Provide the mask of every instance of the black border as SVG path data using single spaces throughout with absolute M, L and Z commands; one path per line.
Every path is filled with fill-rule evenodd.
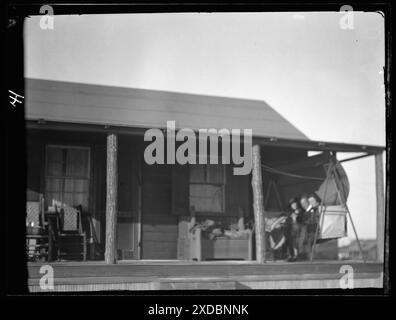
M 39 15 L 39 9 L 43 2 L 32 4 L 13 2 L 3 5 L 3 33 L 5 37 L 5 47 L 3 61 L 3 82 L 6 86 L 3 92 L 3 132 L 6 150 L 3 154 L 6 185 L 5 192 L 6 210 L 2 217 L 5 221 L 2 225 L 6 252 L 5 256 L 6 273 L 3 273 L 4 286 L 7 298 L 12 300 L 29 297 L 34 300 L 44 296 L 53 299 L 57 296 L 72 298 L 81 298 L 83 293 L 60 293 L 48 295 L 44 293 L 35 296 L 31 294 L 27 295 L 27 271 L 24 252 L 25 242 L 25 225 L 24 216 L 15 213 L 25 211 L 25 187 L 24 183 L 26 175 L 25 131 L 24 104 L 15 109 L 10 109 L 7 90 L 13 88 L 24 97 L 24 73 L 23 28 L 24 19 L 30 15 Z M 379 11 L 385 16 L 386 57 L 385 74 L 387 127 L 387 184 L 386 188 L 387 212 L 391 211 L 390 183 L 391 131 L 390 123 L 392 118 L 390 82 L 391 78 L 391 17 L 392 9 L 390 3 L 350 3 L 336 2 L 315 4 L 311 3 L 257 3 L 217 2 L 213 4 L 203 4 L 195 2 L 171 3 L 164 2 L 110 5 L 62 5 L 55 0 L 52 5 L 56 14 L 138 13 L 159 12 L 235 12 L 286 11 L 338 11 L 343 4 L 350 4 L 355 11 Z M 186 298 L 194 298 L 195 303 L 214 303 L 217 295 L 227 294 L 233 296 L 221 296 L 229 302 L 250 303 L 259 307 L 264 298 L 275 298 L 312 299 L 313 295 L 320 295 L 315 299 L 347 297 L 351 300 L 371 298 L 390 298 L 390 287 L 383 289 L 354 289 L 351 293 L 344 290 L 286 290 L 276 291 L 272 290 L 212 292 L 207 291 L 195 292 L 176 291 L 168 292 L 115 292 L 85 293 L 96 298 L 117 298 L 126 299 L 121 294 L 133 297 L 135 301 L 142 301 L 141 307 L 152 305 L 154 300 L 168 301 L 184 303 Z M 389 240 L 391 224 L 390 215 L 388 215 L 386 241 L 385 249 L 389 251 Z M 390 256 L 386 255 L 385 267 L 390 273 L 392 262 Z M 249 302 L 243 301 L 241 295 L 250 297 Z M 389 284 L 391 279 L 388 272 Z

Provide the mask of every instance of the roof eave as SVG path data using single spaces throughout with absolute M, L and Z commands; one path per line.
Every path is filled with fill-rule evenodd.
M 322 151 L 345 152 L 362 152 L 370 154 L 380 153 L 386 150 L 386 147 L 380 146 L 331 142 L 299 139 L 288 139 L 275 137 L 253 136 L 253 143 L 265 146 L 282 147 L 308 150 L 311 151 Z M 147 129 L 148 128 L 127 127 L 110 125 L 88 124 L 52 121 L 26 120 L 26 127 L 32 129 L 55 130 L 78 131 L 82 132 L 115 133 L 142 136 Z
M 363 152 L 371 154 L 379 153 L 385 151 L 387 147 L 383 146 L 370 145 L 358 144 L 344 143 L 321 141 L 312 140 L 292 139 L 288 139 L 273 137 L 254 137 L 253 139 L 254 143 L 261 144 L 259 145 L 286 147 L 304 149 L 312 151 L 322 151 L 345 152 Z

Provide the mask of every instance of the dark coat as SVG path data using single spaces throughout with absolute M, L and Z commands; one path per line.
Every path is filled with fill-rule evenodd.
M 312 208 L 304 213 L 304 224 L 306 224 L 308 228 L 308 232 L 314 232 L 316 231 L 316 227 L 319 222 L 319 211 L 317 207 L 316 208 Z
M 304 212 L 302 210 L 298 209 L 297 208 L 298 213 L 296 219 L 296 223 L 300 224 L 304 223 Z M 292 213 L 296 211 L 291 211 L 288 215 L 286 222 L 287 225 L 289 226 L 293 224 L 294 222 L 292 217 Z

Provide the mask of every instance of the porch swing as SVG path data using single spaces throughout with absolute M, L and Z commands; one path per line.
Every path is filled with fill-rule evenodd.
M 270 167 L 266 165 L 262 164 L 263 169 L 275 175 L 282 175 L 305 180 L 318 180 L 323 181 L 315 193 L 321 200 L 319 208 L 319 222 L 315 234 L 311 255 L 311 262 L 313 262 L 316 245 L 327 241 L 341 238 L 347 236 L 347 218 L 349 218 L 360 251 L 361 259 L 365 262 L 362 248 L 347 204 L 347 200 L 349 193 L 349 184 L 347 176 L 343 168 L 340 163 L 336 158 L 334 154 L 330 153 L 328 159 L 327 163 L 323 164 L 326 172 L 325 178 L 312 177 L 295 174 Z M 278 188 L 272 179 L 268 186 L 273 188 L 281 209 L 281 203 Z M 269 200 L 269 187 L 265 200 L 265 205 Z
M 346 173 L 340 163 L 332 153 L 329 162 L 325 167 L 327 167 L 326 174 L 326 178 L 317 191 L 315 192 L 321 200 L 319 208 L 319 222 L 315 234 L 311 255 L 311 262 L 313 262 L 316 244 L 330 240 L 341 238 L 347 236 L 347 218 L 349 218 L 359 249 L 362 260 L 365 262 L 363 252 L 352 217 L 347 204 L 347 200 L 349 193 L 349 184 Z

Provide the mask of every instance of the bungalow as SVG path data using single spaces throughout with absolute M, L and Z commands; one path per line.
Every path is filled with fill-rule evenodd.
M 231 260 L 240 259 L 264 262 L 267 256 L 268 246 L 264 233 L 264 219 L 278 214 L 284 210 L 289 198 L 305 192 L 313 192 L 318 189 L 326 175 L 324 167 L 337 152 L 363 153 L 360 157 L 374 155 L 376 160 L 378 260 L 383 261 L 385 219 L 382 160 L 383 147 L 312 141 L 265 102 L 259 101 L 149 90 L 34 79 L 26 79 L 27 174 L 28 202 L 42 195 L 46 212 L 55 204 L 71 207 L 80 205 L 82 211 L 88 214 L 91 222 L 88 238 L 87 259 L 100 259 L 111 265 L 122 260 Z M 175 121 L 176 129 L 189 128 L 196 132 L 200 129 L 251 129 L 253 134 L 252 173 L 235 176 L 233 164 L 220 162 L 192 164 L 148 164 L 144 159 L 145 150 L 151 142 L 144 139 L 145 131 L 154 128 L 166 130 L 167 121 Z M 204 226 L 215 224 L 221 232 L 228 232 L 229 237 L 223 241 L 204 236 Z M 308 151 L 320 151 L 317 156 L 309 156 Z M 197 149 L 197 156 L 202 157 L 207 155 Z M 306 176 L 317 179 L 297 179 Z M 330 249 L 332 257 L 338 254 Z M 291 175 L 275 174 L 280 171 Z

